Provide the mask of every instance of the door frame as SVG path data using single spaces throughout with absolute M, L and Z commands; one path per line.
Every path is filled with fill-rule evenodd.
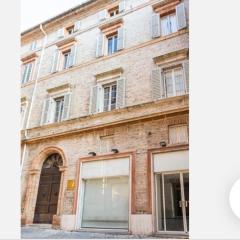
M 27 187 L 25 197 L 24 207 L 22 217 L 24 224 L 33 224 L 33 222 L 35 210 L 39 185 L 42 166 L 47 157 L 52 154 L 57 153 L 61 156 L 63 161 L 63 165 L 58 168 L 61 173 L 60 187 L 58 199 L 57 214 L 53 216 L 57 216 L 61 215 L 63 208 L 64 194 L 66 189 L 67 181 L 67 170 L 68 166 L 67 159 L 62 149 L 59 148 L 54 146 L 52 146 L 44 149 L 40 152 L 36 152 L 36 156 L 33 160 L 29 174 Z
M 183 226 L 184 230 L 182 231 L 166 231 L 168 230 L 160 231 L 158 228 L 158 210 L 157 212 L 158 207 L 157 194 L 156 189 L 157 175 L 160 175 L 162 179 L 162 191 L 161 193 L 164 199 L 164 175 L 179 174 L 180 185 L 181 191 L 181 201 L 184 202 L 185 202 L 185 195 L 184 191 L 183 174 L 185 173 L 189 173 L 189 170 L 187 169 L 183 169 L 185 170 L 167 171 L 154 173 L 155 191 L 155 196 L 156 210 L 155 215 L 156 213 L 156 228 L 158 233 L 180 234 L 188 234 L 187 227 L 186 210 L 186 206 L 182 207 L 183 221 Z M 164 224 L 164 228 L 166 229 L 166 225 L 165 206 L 165 200 L 163 203 Z
M 156 207 L 156 197 L 155 199 L 156 193 L 154 167 L 153 160 L 154 160 L 153 156 L 156 154 L 179 151 L 189 151 L 189 144 L 178 144 L 176 145 L 171 145 L 164 147 L 157 148 L 153 148 L 148 150 L 148 165 L 149 163 L 148 180 L 150 189 L 149 191 L 150 207 L 152 215 L 153 231 L 153 232 L 158 233 L 165 234 L 163 235 L 169 234 L 176 235 L 182 235 L 187 236 L 190 234 L 183 232 L 159 232 L 157 226 Z

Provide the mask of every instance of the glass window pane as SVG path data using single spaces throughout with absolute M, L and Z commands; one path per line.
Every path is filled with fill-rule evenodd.
M 176 94 L 177 95 L 181 95 L 185 93 L 184 81 L 183 76 L 183 72 L 181 68 L 177 68 L 179 69 L 174 69 L 175 86 Z
M 170 15 L 169 18 L 169 27 L 170 33 L 173 33 L 177 31 L 176 19 L 176 15 L 174 14 L 175 15 Z
M 167 97 L 170 97 L 174 95 L 173 86 L 172 71 L 166 71 L 164 75 L 165 75 L 165 81 L 166 85 Z
M 114 45 L 113 52 L 117 52 L 117 47 L 118 37 L 116 36 L 114 36 Z
M 108 38 L 108 54 L 112 54 L 113 52 L 112 48 L 113 50 L 113 41 L 112 37 L 110 38 Z
M 168 21 L 168 17 L 165 17 L 161 19 L 161 27 L 162 35 L 164 36 L 169 34 Z
M 113 85 L 111 89 L 111 110 L 115 109 L 116 107 L 116 92 L 117 86 L 115 85 Z
M 164 175 L 164 189 L 165 205 L 166 225 L 166 230 L 169 231 L 184 231 L 183 218 L 182 206 L 180 205 L 182 204 L 180 178 L 180 174 L 168 174 Z
M 103 178 L 97 179 L 90 179 L 84 180 L 85 184 L 84 200 L 83 207 L 82 227 L 95 228 L 113 228 L 128 229 L 128 207 L 129 202 L 128 200 L 129 196 L 128 177 L 122 177 Z
M 110 99 L 109 100 L 110 96 L 110 87 L 105 87 L 104 90 L 104 111 L 108 111 L 109 107 L 109 103 Z

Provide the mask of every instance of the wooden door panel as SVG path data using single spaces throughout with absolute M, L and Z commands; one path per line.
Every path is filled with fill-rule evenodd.
M 51 223 L 52 221 L 52 216 L 57 213 L 57 207 L 59 192 L 60 183 L 61 175 L 58 168 L 56 167 L 50 167 L 52 168 L 42 169 L 39 186 L 37 200 L 35 211 L 34 219 L 34 223 Z
M 51 184 L 46 183 L 44 184 L 40 184 L 38 192 L 38 197 L 37 202 L 40 204 L 48 204 L 50 196 L 51 190 Z

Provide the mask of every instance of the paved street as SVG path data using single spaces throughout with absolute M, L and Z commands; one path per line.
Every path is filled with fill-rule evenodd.
M 83 232 L 76 231 L 72 232 L 68 231 L 58 230 L 51 229 L 51 226 L 44 225 L 42 226 L 32 226 L 22 227 L 21 231 L 21 235 L 22 239 L 89 239 L 93 238 L 106 239 L 144 239 L 142 238 L 158 239 L 158 237 L 151 236 L 133 235 L 124 234 L 108 233 L 103 233 Z

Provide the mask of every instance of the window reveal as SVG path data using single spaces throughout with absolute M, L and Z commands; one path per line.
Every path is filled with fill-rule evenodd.
M 104 89 L 104 111 L 110 111 L 115 109 L 116 107 L 116 94 L 117 88 L 116 83 L 112 85 L 110 85 L 103 87 Z
M 118 37 L 117 35 L 113 35 L 115 36 L 108 37 L 108 53 L 109 55 L 114 53 L 117 52 L 117 47 Z
M 54 122 L 60 122 L 62 119 L 63 113 L 64 97 L 59 97 L 61 98 L 54 99 L 56 105 L 55 106 L 55 111 Z
M 181 95 L 185 93 L 185 87 L 183 74 L 183 70 L 180 66 L 179 68 L 176 68 L 169 70 L 164 71 L 164 77 L 166 89 L 167 98 L 168 97 Z
M 170 15 L 169 15 L 165 17 L 161 18 L 161 23 L 162 35 L 164 36 L 172 33 L 177 32 L 176 15 L 177 14 L 172 14 Z

